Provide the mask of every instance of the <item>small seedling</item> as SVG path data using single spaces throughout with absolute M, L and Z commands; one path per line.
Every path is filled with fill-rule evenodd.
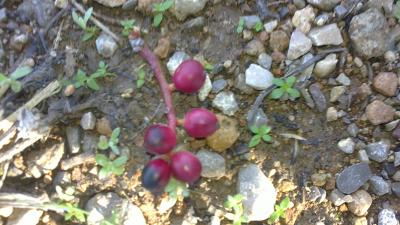
M 120 225 L 121 223 L 119 216 L 117 212 L 113 210 L 110 218 L 109 219 L 105 219 L 101 221 L 100 225 Z
M 153 13 L 155 13 L 155 15 L 153 19 L 153 25 L 154 27 L 158 27 L 161 23 L 163 19 L 163 13 L 169 9 L 174 3 L 174 1 L 172 0 L 165 0 L 164 2 L 160 3 L 155 3 L 153 6 Z
M 240 224 L 245 223 L 248 221 L 247 217 L 243 215 L 243 206 L 242 201 L 244 197 L 240 194 L 233 195 L 235 196 L 228 195 L 227 199 L 224 204 L 224 207 L 228 209 L 229 211 L 233 211 L 233 213 L 232 214 L 228 214 L 227 217 L 233 221 L 233 225 L 242 225 Z
M 86 41 L 90 39 L 95 36 L 99 29 L 95 26 L 88 26 L 87 23 L 90 18 L 91 17 L 93 12 L 93 8 L 91 6 L 85 13 L 84 17 L 80 17 L 75 11 L 72 12 L 72 16 L 73 20 L 80 28 L 84 30 L 85 34 L 83 35 L 81 39 L 82 41 Z
M 83 86 L 89 87 L 91 89 L 96 91 L 100 90 L 100 87 L 95 79 L 113 75 L 113 73 L 107 72 L 107 68 L 108 66 L 102 61 L 100 61 L 98 65 L 98 69 L 92 74 L 89 76 L 82 70 L 78 69 L 77 73 L 75 77 L 76 82 L 75 80 L 74 86 L 75 88 L 79 88 Z
M 9 85 L 14 92 L 20 92 L 22 87 L 21 83 L 17 80 L 29 74 L 32 70 L 31 68 L 26 66 L 21 66 L 23 67 L 18 67 L 14 72 L 9 75 L 9 77 L 2 73 L 0 73 L 0 86 L 7 85 Z
M 400 21 L 400 1 L 397 1 L 394 7 L 393 14 L 397 19 L 398 20 Z
M 243 17 L 240 17 L 238 24 L 238 26 L 236 30 L 237 33 L 240 34 L 243 32 L 244 28 L 245 22 Z
M 286 80 L 279 78 L 275 78 L 273 81 L 274 84 L 278 86 L 277 88 L 273 90 L 270 96 L 274 99 L 280 99 L 284 94 L 288 94 L 290 98 L 290 99 L 294 100 L 299 97 L 300 97 L 300 93 L 297 89 L 293 88 L 294 82 L 295 84 L 296 78 L 292 76 L 285 79 Z
M 51 205 L 62 210 L 65 212 L 64 215 L 64 219 L 67 221 L 74 219 L 74 218 L 78 220 L 79 222 L 84 223 L 86 220 L 86 216 L 90 213 L 86 211 L 80 208 L 79 208 L 78 204 L 66 203 L 56 203 L 58 204 Z
M 250 127 L 251 132 L 255 134 L 251 139 L 249 143 L 249 148 L 254 147 L 258 145 L 261 141 L 262 140 L 265 142 L 272 142 L 272 139 L 269 133 L 271 131 L 271 127 L 264 125 L 263 125 L 259 127 L 254 126 Z
M 272 224 L 279 220 L 279 218 L 285 218 L 285 212 L 290 206 L 290 202 L 291 204 L 289 197 L 285 197 L 279 204 L 280 205 L 275 205 L 275 210 L 271 215 L 268 220 L 267 219 L 268 224 Z
M 139 68 L 137 71 L 137 75 L 136 86 L 139 90 L 144 84 L 145 82 L 145 70 L 144 72 L 143 68 Z
M 120 23 L 123 28 L 122 35 L 128 37 L 130 35 L 134 28 L 135 20 L 133 19 L 129 20 L 124 20 L 120 21 Z
M 203 65 L 205 70 L 209 72 L 213 71 L 214 67 L 215 66 L 210 63 L 206 61 Z
M 99 179 L 102 179 L 109 176 L 109 175 L 114 174 L 118 176 L 122 175 L 124 171 L 124 166 L 128 159 L 126 156 L 121 156 L 117 158 L 114 160 L 110 160 L 109 158 L 102 154 L 96 154 L 95 159 L 97 164 L 98 164 L 102 167 L 99 172 L 98 177 L 99 175 Z
M 258 32 L 262 31 L 263 27 L 263 26 L 262 22 L 258 21 L 254 26 L 254 28 L 253 26 L 254 31 Z
M 120 133 L 120 128 L 118 127 L 112 131 L 111 137 L 108 140 L 106 136 L 100 136 L 100 138 L 98 144 L 98 148 L 102 150 L 105 150 L 109 148 L 117 155 L 121 154 L 120 153 L 120 151 L 117 145 L 118 145 L 119 140 L 118 140 Z

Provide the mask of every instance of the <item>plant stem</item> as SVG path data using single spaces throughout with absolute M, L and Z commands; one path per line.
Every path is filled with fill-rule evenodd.
M 176 131 L 177 119 L 176 119 L 174 106 L 173 106 L 171 93 L 170 86 L 167 82 L 164 74 L 161 69 L 160 63 L 157 57 L 148 47 L 144 42 L 142 38 L 140 38 L 139 33 L 134 31 L 130 37 L 130 43 L 134 51 L 134 52 L 138 52 L 141 57 L 146 60 L 151 67 L 158 81 L 163 97 L 167 110 L 168 125 L 175 134 Z

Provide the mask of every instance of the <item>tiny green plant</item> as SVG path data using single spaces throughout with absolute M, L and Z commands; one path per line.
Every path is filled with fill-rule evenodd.
M 120 225 L 121 223 L 119 216 L 117 211 L 113 210 L 110 218 L 109 219 L 105 219 L 101 221 L 100 225 Z
M 85 12 L 84 17 L 79 16 L 75 11 L 72 12 L 72 16 L 73 20 L 85 33 L 82 37 L 81 39 L 82 41 L 86 41 L 90 39 L 95 36 L 99 29 L 95 26 L 88 26 L 87 23 L 90 18 L 91 17 L 93 12 L 93 8 L 91 7 Z
M 153 19 L 153 25 L 154 27 L 158 27 L 161 23 L 163 19 L 164 15 L 163 17 L 164 12 L 168 10 L 174 3 L 174 1 L 172 0 L 165 0 L 164 2 L 160 3 L 155 3 L 153 6 L 153 13 L 155 13 L 155 15 Z
M 75 88 L 79 88 L 83 86 L 89 87 L 91 89 L 96 91 L 100 90 L 100 87 L 96 80 L 98 78 L 100 78 L 113 75 L 114 74 L 107 71 L 108 66 L 102 61 L 100 61 L 98 65 L 98 69 L 92 74 L 89 76 L 82 70 L 80 69 L 79 68 L 75 77 L 76 82 L 75 80 L 74 86 Z
M 285 79 L 279 78 L 275 78 L 273 81 L 274 84 L 278 87 L 274 89 L 271 93 L 271 98 L 275 99 L 279 99 L 286 94 L 288 94 L 290 98 L 290 99 L 294 100 L 299 97 L 300 97 L 300 93 L 297 89 L 293 88 L 294 83 L 296 82 L 296 78 L 292 76 Z
M 78 204 L 74 204 L 70 203 L 66 202 L 68 203 L 59 203 L 52 205 L 56 208 L 58 208 L 64 211 L 64 219 L 67 221 L 71 221 L 69 220 L 75 219 L 82 223 L 84 223 L 86 220 L 86 216 L 90 213 L 86 211 L 80 208 L 79 208 Z
M 290 202 L 291 204 L 289 197 L 285 197 L 279 204 L 280 205 L 275 205 L 275 210 L 271 215 L 268 220 L 267 219 L 268 224 L 272 224 L 279 220 L 279 218 L 285 218 L 285 212 L 290 206 Z
M 120 151 L 117 145 L 118 145 L 120 132 L 120 128 L 118 127 L 113 130 L 111 135 L 109 139 L 105 136 L 100 136 L 98 144 L 98 148 L 102 150 L 105 150 L 109 148 L 117 155 L 121 154 L 120 153 Z
M 263 27 L 263 25 L 261 21 L 258 21 L 254 26 L 254 28 L 253 26 L 254 31 L 258 32 L 262 31 Z
M 139 90 L 144 84 L 145 82 L 145 70 L 144 72 L 143 68 L 140 67 L 137 71 L 137 75 L 136 86 Z
M 209 72 L 213 70 L 214 69 L 214 65 L 213 65 L 210 63 L 206 61 L 203 65 L 205 70 Z
M 240 34 L 243 32 L 244 28 L 245 22 L 243 17 L 240 17 L 236 31 L 239 35 Z
M 397 19 L 398 20 L 400 21 L 400 1 L 397 1 L 394 7 L 393 14 Z
M 122 35 L 127 37 L 128 36 L 129 36 L 131 32 L 132 32 L 134 28 L 135 20 L 133 19 L 129 20 L 124 20 L 120 21 L 120 23 L 123 28 Z
M 233 222 L 233 225 L 242 225 L 240 224 L 245 223 L 248 221 L 247 217 L 243 215 L 244 211 L 242 202 L 244 197 L 240 194 L 233 195 L 235 196 L 228 195 L 227 199 L 224 204 L 224 207 L 228 209 L 229 211 L 233 211 L 233 213 L 231 214 L 229 214 L 229 220 L 230 218 Z
M 162 202 L 159 208 L 160 212 L 164 212 L 175 205 L 177 201 L 189 196 L 190 193 L 188 187 L 187 183 L 182 182 L 177 180 L 173 178 L 171 178 L 165 188 L 165 192 L 168 194 L 168 200 L 164 202 Z
M 20 92 L 22 88 L 22 86 L 20 82 L 17 80 L 29 74 L 32 70 L 31 68 L 26 66 L 21 66 L 23 67 L 18 67 L 14 72 L 9 75 L 9 77 L 2 73 L 0 73 L 0 86 L 6 85 L 10 85 L 6 87 L 11 87 L 11 89 L 15 92 Z
M 264 125 L 263 125 L 259 127 L 255 126 L 250 127 L 251 132 L 255 134 L 251 139 L 249 143 L 249 147 L 251 148 L 257 146 L 261 141 L 262 140 L 265 142 L 272 142 L 272 139 L 269 133 L 271 131 L 271 127 Z
M 128 158 L 125 156 L 120 156 L 114 160 L 110 160 L 108 157 L 103 154 L 96 154 L 95 159 L 97 164 L 98 164 L 102 167 L 99 172 L 98 177 L 99 175 L 99 179 L 102 179 L 109 176 L 109 175 L 114 174 L 118 176 L 122 175 L 124 171 L 125 163 L 127 162 Z

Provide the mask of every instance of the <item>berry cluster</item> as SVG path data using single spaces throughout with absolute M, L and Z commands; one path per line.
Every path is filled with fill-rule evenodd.
M 149 154 L 156 155 L 144 168 L 141 179 L 144 187 L 153 192 L 162 192 L 172 176 L 176 179 L 190 184 L 195 182 L 200 176 L 202 167 L 198 158 L 190 152 L 185 150 L 181 151 L 173 152 L 177 142 L 176 133 L 175 129 L 177 124 L 182 125 L 188 135 L 195 138 L 204 138 L 214 133 L 218 128 L 218 121 L 216 115 L 205 108 L 195 108 L 186 113 L 182 123 L 175 118 L 174 107 L 168 103 L 171 102 L 171 89 L 176 90 L 188 94 L 192 94 L 198 92 L 205 82 L 206 75 L 202 64 L 195 60 L 187 60 L 182 62 L 175 72 L 173 78 L 173 85 L 168 85 L 168 89 L 164 88 L 166 84 L 164 77 L 157 76 L 167 107 L 169 124 L 155 124 L 147 128 L 144 137 L 144 146 Z

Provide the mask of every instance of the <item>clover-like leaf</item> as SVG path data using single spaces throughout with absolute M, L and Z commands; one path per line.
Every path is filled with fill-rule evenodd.
M 265 134 L 265 135 L 262 136 L 262 139 L 266 142 L 272 142 L 272 139 L 270 135 Z
M 154 27 L 158 27 L 161 23 L 163 19 L 163 14 L 161 13 L 159 13 L 155 15 L 153 19 L 153 25 Z
M 236 32 L 240 34 L 241 33 L 243 32 L 244 28 L 244 26 L 245 22 L 243 17 L 240 17 L 238 24 L 238 26 L 236 30 Z
M 14 72 L 10 74 L 10 78 L 16 80 L 25 76 L 29 74 L 30 72 L 31 74 L 32 68 L 27 66 L 21 66 L 23 67 L 18 67 Z
M 121 156 L 119 157 L 112 162 L 113 164 L 113 166 L 118 167 L 123 166 L 128 160 L 129 159 L 125 156 Z
M 256 146 L 260 143 L 261 139 L 261 136 L 260 135 L 256 135 L 252 137 L 249 143 L 249 147 L 251 148 Z
M 287 90 L 287 92 L 289 95 L 291 97 L 295 99 L 299 97 L 300 97 L 300 93 L 297 89 L 293 88 L 291 88 Z
M 286 79 L 286 84 L 290 87 L 292 87 L 296 81 L 296 77 L 292 76 L 291 76 L 287 78 Z
M 97 83 L 95 79 L 92 78 L 88 78 L 90 79 L 87 79 L 87 86 L 92 89 L 96 91 L 100 90 L 100 87 Z
M 96 154 L 95 159 L 96 163 L 104 167 L 104 166 L 108 166 L 109 164 L 109 160 L 105 155 L 101 154 Z
M 84 19 L 85 24 L 87 24 L 87 23 L 91 16 L 93 11 L 93 7 L 91 7 L 85 12 Z
M 10 79 L 10 84 L 11 88 L 13 91 L 13 92 L 17 93 L 21 91 L 22 87 L 21 83 L 19 81 L 11 80 Z
M 285 85 L 285 81 L 283 79 L 279 78 L 274 78 L 273 80 L 273 84 L 277 85 L 277 86 L 281 87 Z
M 108 140 L 106 136 L 101 135 L 99 139 L 98 145 L 97 145 L 99 149 L 104 150 L 105 150 L 110 147 L 109 146 Z
M 278 99 L 282 97 L 285 92 L 283 89 L 284 88 L 277 88 L 273 90 L 270 95 L 272 99 Z
M 120 133 L 121 129 L 118 127 L 119 128 L 115 128 L 112 132 L 110 139 L 111 142 L 115 144 L 117 144 L 119 142 L 119 138 L 118 140 Z

